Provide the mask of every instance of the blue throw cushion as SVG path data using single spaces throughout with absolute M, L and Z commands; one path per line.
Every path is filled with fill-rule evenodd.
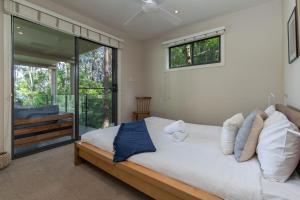
M 121 162 L 127 160 L 130 156 L 141 153 L 149 152 L 153 152 L 157 151 L 150 137 L 144 120 L 128 123 L 122 123 L 116 136 L 113 143 L 114 149 L 115 152 L 113 161 L 116 162 Z

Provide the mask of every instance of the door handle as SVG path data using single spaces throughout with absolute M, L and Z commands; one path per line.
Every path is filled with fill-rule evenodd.
M 113 84 L 112 87 L 112 92 L 118 92 L 118 85 L 117 84 Z

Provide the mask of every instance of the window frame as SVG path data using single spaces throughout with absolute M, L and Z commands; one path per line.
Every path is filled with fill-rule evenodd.
M 167 57 L 167 64 L 166 71 L 177 71 L 194 69 L 212 67 L 217 67 L 224 66 L 225 60 L 225 38 L 224 34 L 218 34 L 220 35 L 216 35 L 198 40 L 190 41 L 191 42 L 183 43 L 178 45 L 167 47 L 166 51 Z M 211 39 L 213 38 L 219 38 L 219 44 L 220 48 L 219 55 L 219 61 L 217 62 L 211 62 L 203 64 L 199 64 L 195 63 L 194 58 L 194 48 L 195 43 L 206 40 Z M 192 63 L 192 64 L 185 65 L 178 67 L 172 68 L 171 65 L 171 49 L 174 48 L 179 47 L 184 45 L 188 45 L 189 44 L 191 45 Z

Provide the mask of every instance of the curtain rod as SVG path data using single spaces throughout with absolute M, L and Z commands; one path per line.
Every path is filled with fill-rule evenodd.
M 226 31 L 226 27 L 219 27 L 219 28 L 208 30 L 209 31 L 200 32 L 190 35 L 185 36 L 170 40 L 163 42 L 162 45 L 167 46 L 168 46 L 176 44 L 180 44 L 185 42 L 194 40 L 203 38 L 212 36 L 213 35 L 217 35 L 222 34 Z

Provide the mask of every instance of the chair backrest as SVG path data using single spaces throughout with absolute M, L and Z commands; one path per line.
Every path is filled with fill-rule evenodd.
M 140 113 L 149 113 L 150 111 L 150 105 L 151 97 L 136 97 L 137 103 L 137 112 Z

